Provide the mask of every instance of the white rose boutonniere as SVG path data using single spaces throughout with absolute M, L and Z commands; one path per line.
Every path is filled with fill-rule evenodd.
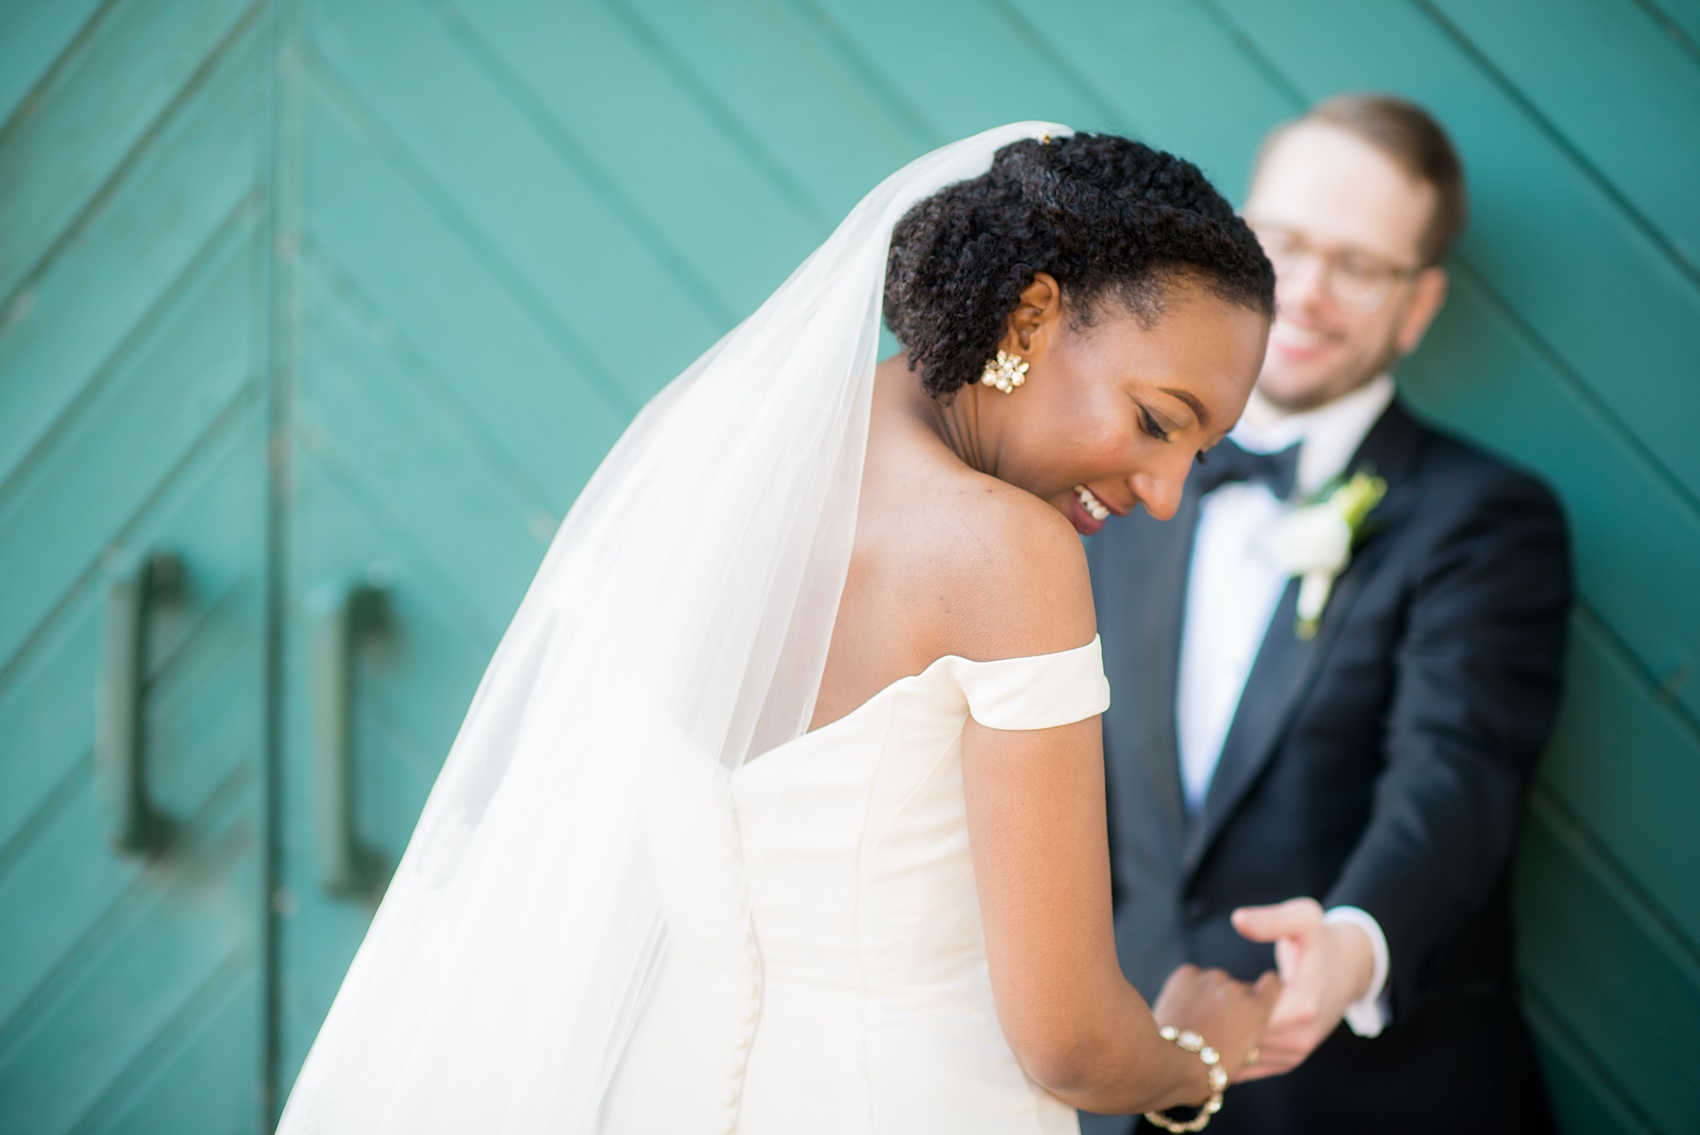
M 1296 632 L 1300 639 L 1308 640 L 1314 637 L 1334 582 L 1350 562 L 1353 545 L 1364 520 L 1386 494 L 1386 482 L 1382 478 L 1361 472 L 1322 491 L 1286 516 L 1275 534 L 1274 550 L 1278 563 L 1289 575 L 1300 577 Z

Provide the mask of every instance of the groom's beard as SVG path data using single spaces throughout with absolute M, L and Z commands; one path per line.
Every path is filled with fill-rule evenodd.
M 1329 404 L 1363 387 L 1380 374 L 1389 373 L 1402 356 L 1397 347 L 1395 334 L 1391 333 L 1381 345 L 1369 364 L 1353 364 L 1357 372 L 1350 382 L 1342 385 L 1329 379 L 1315 383 L 1296 394 L 1280 395 L 1274 386 L 1260 381 L 1254 390 L 1264 403 L 1284 416 L 1305 413 Z

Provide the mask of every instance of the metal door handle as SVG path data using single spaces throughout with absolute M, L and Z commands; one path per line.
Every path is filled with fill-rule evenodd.
M 355 829 L 353 801 L 354 661 L 357 642 L 363 634 L 383 628 L 387 589 L 381 584 L 361 582 L 320 588 L 307 597 L 311 768 L 315 850 L 320 883 L 328 892 L 347 895 L 362 892 L 370 881 Z
M 108 819 L 111 842 L 121 854 L 157 854 L 169 840 L 171 823 L 151 806 L 146 787 L 145 698 L 148 626 L 154 604 L 175 601 L 182 589 L 181 562 L 171 554 L 134 555 L 115 550 L 105 558 L 106 592 L 101 680 L 97 695 L 95 753 L 97 790 Z

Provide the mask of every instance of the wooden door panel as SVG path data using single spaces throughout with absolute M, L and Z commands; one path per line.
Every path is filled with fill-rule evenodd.
M 721 254 L 709 249 L 705 261 L 735 301 L 757 304 L 803 254 L 799 251 L 821 240 L 880 178 L 944 141 L 907 92 L 880 81 L 816 10 L 784 0 L 758 0 L 737 4 L 694 3 L 689 0 L 636 0 L 621 6 L 617 19 L 624 26 L 625 56 L 644 41 L 658 45 L 656 66 L 700 103 L 699 116 L 731 123 L 755 168 L 781 170 L 778 180 L 808 229 L 789 228 L 783 242 L 762 235 L 764 211 L 733 209 L 721 200 L 716 226 L 721 249 L 753 237 L 771 242 L 771 252 L 755 262 L 741 252 Z M 475 17 L 490 36 L 512 40 L 530 13 L 523 4 L 482 5 Z M 651 132 L 675 129 L 658 113 L 645 124 Z M 621 131 L 624 120 L 611 116 L 598 128 L 611 134 Z M 712 130 L 697 129 L 699 147 L 714 137 Z M 666 161 L 667 147 L 656 146 L 651 161 Z M 671 186 L 675 190 L 697 186 L 695 177 Z M 606 84 L 616 65 L 592 79 Z
M 673 52 L 640 15 L 625 6 L 606 6 L 575 12 L 522 0 L 496 0 L 467 11 L 464 26 L 448 28 L 512 104 L 545 118 L 579 147 L 578 158 L 618 199 L 626 227 L 717 324 L 736 320 L 759 304 L 794 268 L 804 250 L 823 240 L 838 221 L 787 167 L 782 138 L 767 138 L 747 128 L 696 76 L 708 56 Z M 641 332 L 642 309 L 613 295 L 596 299 L 616 329 Z M 586 36 L 597 46 L 571 68 L 559 68 L 557 44 Z M 754 10 L 742 9 L 734 16 L 754 41 L 765 40 Z M 646 92 L 643 98 L 624 99 L 612 114 L 603 93 L 612 88 Z M 620 235 L 590 231 L 598 244 L 616 248 Z M 687 355 L 670 368 L 677 371 L 702 348 L 686 341 Z M 619 343 L 622 336 L 596 334 L 591 342 Z
M 686 260 L 664 217 L 639 209 L 626 184 L 611 181 L 620 155 L 595 151 L 577 135 L 602 128 L 583 112 L 569 121 L 535 103 L 542 92 L 513 73 L 513 53 L 488 47 L 469 27 L 445 26 L 441 14 L 411 3 L 379 0 L 365 5 L 315 5 L 326 44 L 328 82 L 341 83 L 352 105 L 369 115 L 385 147 L 406 158 L 408 179 L 454 213 L 465 238 L 487 248 L 525 288 L 521 296 L 549 311 L 573 335 L 576 353 L 592 358 L 612 388 L 642 391 L 632 383 L 656 371 L 676 373 L 733 318 L 732 309 L 704 278 L 702 265 Z M 674 165 L 669 172 L 712 196 L 714 169 L 697 178 L 687 165 Z M 634 137 L 621 144 L 667 151 L 672 139 Z M 597 8 L 588 5 L 574 13 L 595 27 L 606 19 Z M 594 55 L 618 48 L 598 41 Z M 547 7 L 539 5 L 533 18 L 548 19 Z M 578 67 L 596 66 L 588 56 Z
M 232 229 L 255 227 L 256 166 L 261 156 L 251 134 L 260 101 L 253 71 L 260 63 L 252 36 L 233 46 L 230 59 L 213 65 L 203 92 L 160 127 L 153 146 L 130 161 L 100 204 L 80 219 L 54 255 L 34 272 L 21 292 L 7 299 L 6 317 L 0 321 L 0 484 L 9 484 L 50 438 L 57 423 L 77 420 L 73 409 L 93 394 L 133 352 L 135 337 L 148 335 L 163 307 L 180 300 L 182 288 L 203 277 L 206 261 L 228 250 Z M 0 153 L 0 169 L 20 156 Z
M 1550 1008 L 1564 1033 L 1582 1038 L 1594 1062 L 1617 1088 L 1610 1102 L 1656 1131 L 1681 1132 L 1700 1130 L 1700 1089 L 1685 1071 L 1692 1059 L 1683 1040 L 1700 1034 L 1700 969 L 1685 944 L 1650 916 L 1643 900 L 1621 888 L 1619 871 L 1590 846 L 1589 836 L 1561 811 L 1543 802 L 1537 793 L 1524 833 L 1517 887 L 1521 970 L 1538 999 Z M 1635 1045 L 1650 1037 L 1664 1038 L 1639 1055 L 1628 1055 Z
M 1536 1052 L 1547 1072 L 1547 1086 L 1555 1114 L 1562 1117 L 1562 1131 L 1587 1132 L 1591 1135 L 1650 1135 L 1653 1128 L 1612 1104 L 1613 1087 L 1597 1070 L 1583 1048 L 1564 1029 L 1553 1014 L 1531 996 L 1525 999 L 1525 1012 L 1534 1027 Z
M 0 37 L 0 121 L 10 118 L 84 28 L 101 0 L 67 0 L 63 3 L 26 5 L 26 10 L 10 12 L 5 36 Z
M 89 22 L 75 51 L 48 74 L 0 144 L 0 227 L 9 237 L 0 247 L 0 295 L 9 295 L 100 192 L 113 171 L 147 149 L 147 134 L 172 114 L 178 101 L 194 97 L 200 70 L 230 36 L 243 30 L 245 9 L 251 18 L 257 6 L 236 0 L 123 0 Z
M 256 1027 L 255 1008 L 263 996 L 261 972 L 252 969 L 235 980 L 209 982 L 174 1023 L 175 1027 L 149 1048 L 150 1059 L 138 1062 L 84 1121 L 83 1128 L 92 1135 L 154 1135 L 183 1132 L 231 1133 L 269 1130 L 261 1115 L 264 1096 L 250 1041 Z
M 255 413 L 255 381 L 250 302 L 244 292 L 253 272 L 253 231 L 235 234 L 205 272 L 162 316 L 75 417 L 61 428 L 49 451 L 9 487 L 0 514 L 0 576 L 8 579 L 8 600 L 0 612 L 0 659 L 9 659 L 62 600 L 67 587 L 97 566 L 101 551 L 174 473 L 241 417 Z
M 92 693 L 99 684 L 100 616 L 99 586 L 91 578 L 66 602 L 64 612 L 49 625 L 10 671 L 0 691 L 0 735 L 7 758 L 0 765 L 0 849 L 13 847 L 25 828 L 55 794 L 72 791 L 65 782 L 79 762 L 87 760 L 93 741 Z
M 1589 832 L 1656 903 L 1678 932 L 1700 943 L 1700 876 L 1687 857 L 1669 854 L 1693 834 L 1700 791 L 1700 735 L 1677 710 L 1648 688 L 1632 657 L 1612 640 L 1596 616 L 1581 611 L 1573 621 L 1567 685 L 1578 693 L 1567 701 L 1559 724 L 1557 739 L 1540 767 L 1540 784 L 1586 825 Z
M 303 288 L 314 317 L 303 360 L 298 415 L 302 435 L 318 462 L 334 469 L 341 483 L 364 495 L 388 529 L 407 542 L 412 558 L 427 566 L 467 619 L 482 643 L 492 641 L 502 632 L 554 530 L 553 518 L 525 480 L 513 478 L 511 463 L 491 451 L 482 434 L 467 430 L 459 401 L 433 383 L 421 356 L 393 332 L 386 348 L 315 277 Z M 559 425 L 557 445 L 581 448 L 567 423 Z
M 38 723 L 47 728 L 8 736 L 0 783 L 22 769 L 24 779 L 51 784 L 0 851 L 0 1099 L 0 1130 L 64 1131 L 75 1109 L 90 1106 L 135 1064 L 158 1061 L 152 1050 L 172 1031 L 193 1028 L 204 985 L 245 984 L 246 1068 L 236 1087 L 253 1115 L 259 1070 L 262 880 L 261 816 L 265 607 L 258 554 L 263 521 L 262 438 L 257 414 L 249 413 L 245 428 L 235 429 L 122 536 L 133 546 L 172 549 L 186 566 L 183 600 L 155 621 L 145 726 L 148 794 L 180 830 L 162 858 L 120 856 L 110 846 L 110 820 L 98 805 L 91 751 L 93 696 L 99 679 L 93 632 L 44 636 L 42 645 L 80 654 L 74 665 L 42 666 L 39 681 L 6 688 L 5 711 L 39 695 L 66 708 Z M 102 615 L 102 578 L 96 573 L 61 617 L 92 630 Z
M 1441 0 L 1434 6 L 1576 151 L 1587 166 L 1613 186 L 1686 260 L 1691 272 L 1700 266 L 1700 220 L 1684 187 L 1700 184 L 1700 68 L 1694 55 L 1651 11 L 1632 0 L 1501 0 L 1493 5 Z
M 0 389 L 0 886 L 0 1132 L 34 1135 L 116 1129 L 224 1133 L 261 1128 L 267 1118 L 264 1052 L 266 988 L 268 527 L 267 409 L 261 383 L 266 350 L 268 246 L 261 180 L 268 63 L 262 6 L 221 0 L 116 0 L 93 13 L 0 134 Z M 172 554 L 181 565 L 181 587 L 145 606 L 143 647 L 134 672 L 144 793 L 167 835 L 144 850 L 117 851 L 96 747 L 96 694 L 121 676 L 103 653 L 109 600 L 108 559 Z
M 545 538 L 642 400 L 609 380 L 604 364 L 578 349 L 578 339 L 488 247 L 456 226 L 454 213 L 431 188 L 386 158 L 387 150 L 363 140 L 352 117 L 328 96 L 308 93 L 307 245 L 315 274 L 426 382 L 435 378 L 441 400 L 484 440 L 476 445 L 483 460 L 507 463 L 521 495 L 551 518 L 544 526 Z
M 69 1131 L 140 1064 L 154 1062 L 156 1047 L 168 1045 L 175 1033 L 193 1027 L 210 1005 L 260 969 L 255 896 L 256 856 L 231 854 L 245 849 L 258 808 L 252 782 L 216 796 L 192 821 L 193 844 L 124 893 L 80 951 L 73 954 L 0 1041 L 0 1130 L 27 1132 Z M 261 1006 L 257 984 L 250 982 L 241 1010 L 247 1023 L 241 1051 L 250 1074 L 235 1083 L 202 1085 L 203 1092 L 237 1094 L 254 1108 L 260 1068 L 257 1051 Z
M 1672 584 L 1700 573 L 1700 509 L 1621 424 L 1600 413 L 1599 407 L 1533 336 L 1462 271 L 1454 283 L 1454 299 L 1420 352 L 1402 369 L 1407 391 L 1420 410 L 1539 471 L 1561 495 L 1571 524 L 1579 594 L 1658 683 L 1668 676 L 1680 679 L 1685 659 L 1696 660 L 1695 644 L 1700 643 L 1700 591 Z M 1671 683 L 1666 695 L 1683 704 L 1691 717 L 1700 717 L 1700 681 Z
M 479 626 L 480 620 L 457 596 L 457 589 L 410 536 L 406 518 L 391 515 L 348 469 L 304 445 L 297 455 L 290 577 L 296 581 L 287 627 L 284 717 L 279 942 L 279 1083 L 292 1082 L 366 929 L 375 901 L 402 852 L 499 633 Z M 311 717 L 322 709 L 313 704 L 305 606 L 314 592 L 367 580 L 369 570 L 385 583 L 384 630 L 354 643 L 352 768 L 354 832 L 365 866 L 362 894 L 327 892 L 315 848 L 323 818 L 315 814 Z

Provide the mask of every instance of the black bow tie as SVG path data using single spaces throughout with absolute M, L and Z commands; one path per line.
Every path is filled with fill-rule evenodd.
M 1257 453 L 1246 450 L 1228 439 L 1224 439 L 1208 453 L 1192 473 L 1191 479 L 1200 494 L 1206 494 L 1228 482 L 1263 481 L 1276 497 L 1283 500 L 1290 496 L 1294 487 L 1301 444 L 1296 443 L 1276 453 Z

